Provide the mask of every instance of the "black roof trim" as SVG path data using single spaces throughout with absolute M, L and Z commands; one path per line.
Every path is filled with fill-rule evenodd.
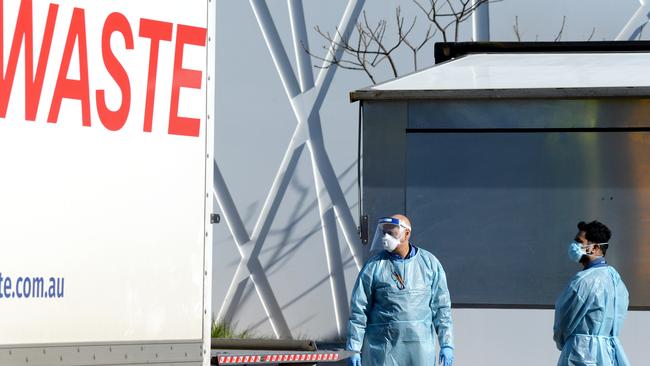
M 434 47 L 434 51 L 435 63 L 437 64 L 469 54 L 478 53 L 553 53 L 600 52 L 650 52 L 650 41 L 585 41 L 583 42 L 458 42 L 436 43 Z
M 362 100 L 402 100 L 433 99 L 442 100 L 465 99 L 535 99 L 539 98 L 550 99 L 587 99 L 610 98 L 650 98 L 650 87 L 597 87 L 595 88 L 542 88 L 520 89 L 478 89 L 466 90 L 462 89 L 454 90 L 376 90 L 368 89 L 355 91 L 350 93 L 350 102 Z

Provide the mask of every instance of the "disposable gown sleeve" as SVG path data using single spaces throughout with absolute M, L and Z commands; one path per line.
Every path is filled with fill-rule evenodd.
M 351 351 L 360 352 L 362 347 L 367 325 L 368 316 L 372 302 L 372 267 L 367 263 L 360 272 L 354 287 L 351 298 L 350 311 L 350 316 L 348 326 L 348 338 L 346 348 Z
M 586 294 L 581 294 L 580 285 L 575 283 L 568 286 L 558 299 L 555 305 L 555 315 L 553 331 L 553 338 L 556 344 L 557 350 L 562 350 L 568 338 L 573 334 L 579 323 L 585 316 L 589 308 L 588 300 L 589 296 Z
M 617 285 L 617 290 L 616 317 L 616 326 L 614 330 L 614 335 L 619 337 L 621 328 L 625 320 L 626 315 L 629 304 L 629 294 L 627 289 L 625 285 L 621 282 Z
M 447 284 L 446 275 L 440 263 L 436 259 L 434 266 L 434 279 L 432 285 L 432 297 L 430 302 L 430 306 L 432 313 L 434 326 L 438 339 L 440 347 L 447 347 L 454 348 L 453 335 L 453 325 L 451 311 L 451 302 Z

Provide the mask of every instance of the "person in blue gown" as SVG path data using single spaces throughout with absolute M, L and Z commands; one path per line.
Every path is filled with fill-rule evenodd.
M 429 252 L 410 243 L 411 226 L 409 219 L 402 215 L 380 218 L 371 249 L 379 249 L 377 253 L 370 257 L 360 272 L 352 293 L 347 345 L 347 349 L 356 353 L 349 359 L 349 365 L 355 366 L 394 365 L 405 366 L 434 365 L 437 361 L 445 366 L 451 366 L 454 359 L 453 328 L 451 312 L 451 302 L 444 270 L 437 258 Z M 436 359 L 434 331 L 437 335 L 440 351 Z
M 581 221 L 578 225 L 579 233 L 569 247 L 569 259 L 582 265 L 583 269 L 572 278 L 564 291 L 556 301 L 553 337 L 557 347 L 561 352 L 557 366 L 585 366 L 589 365 L 608 366 L 628 366 L 629 362 L 622 347 L 619 337 L 628 306 L 628 292 L 618 272 L 608 264 L 605 258 L 612 232 L 603 224 L 597 221 L 586 223 Z

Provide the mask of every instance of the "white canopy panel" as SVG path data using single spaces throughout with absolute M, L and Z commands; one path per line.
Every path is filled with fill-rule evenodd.
M 621 87 L 650 87 L 650 52 L 628 53 L 559 53 L 553 54 L 543 53 L 473 54 L 391 81 L 371 87 L 368 91 L 417 90 L 474 90 L 499 89 L 586 88 Z

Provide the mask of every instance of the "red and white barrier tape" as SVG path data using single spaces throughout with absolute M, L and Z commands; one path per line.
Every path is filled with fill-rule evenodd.
M 263 364 L 264 363 L 276 363 L 280 362 L 285 363 L 290 362 L 299 363 L 297 362 L 320 361 L 336 361 L 339 359 L 339 355 L 335 353 L 302 353 L 298 354 L 280 354 L 258 355 L 240 355 L 218 356 L 218 365 L 232 365 L 250 363 L 252 364 L 257 363 Z

